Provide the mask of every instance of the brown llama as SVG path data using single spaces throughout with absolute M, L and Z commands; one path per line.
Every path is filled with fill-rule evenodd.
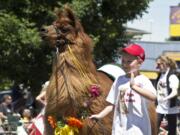
M 52 25 L 44 27 L 41 32 L 43 38 L 48 40 L 51 46 L 58 48 L 57 57 L 54 66 L 52 75 L 50 79 L 50 83 L 47 90 L 47 103 L 45 111 L 45 135 L 54 135 L 54 129 L 48 120 L 48 116 L 52 116 L 61 122 L 70 116 L 76 118 L 81 119 L 82 123 L 82 128 L 80 128 L 76 134 L 83 135 L 111 135 L 112 118 L 113 112 L 101 120 L 96 123 L 87 117 L 93 114 L 100 112 L 107 104 L 105 100 L 108 93 L 113 82 L 107 75 L 101 72 L 97 72 L 95 65 L 93 64 L 92 53 L 93 46 L 91 38 L 85 33 L 82 26 L 80 22 L 73 13 L 69 7 L 63 7 L 65 8 L 57 13 L 57 20 L 54 21 Z M 155 109 L 153 105 L 150 105 L 150 115 L 152 126 L 153 131 L 153 135 L 155 135 L 156 130 L 156 124 Z M 92 93 L 89 93 L 93 86 L 95 86 L 97 91 L 96 96 L 92 96 Z M 100 94 L 97 93 L 100 92 Z

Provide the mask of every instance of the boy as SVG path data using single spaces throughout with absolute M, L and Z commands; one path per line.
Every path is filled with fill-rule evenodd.
M 100 119 L 107 115 L 109 113 L 114 109 L 114 114 L 112 131 L 112 135 L 151 135 L 151 128 L 149 116 L 148 111 L 148 100 L 155 101 L 156 99 L 156 91 L 149 79 L 143 75 L 139 75 L 139 69 L 143 62 L 145 58 L 145 54 L 144 49 L 140 46 L 136 44 L 132 44 L 122 49 L 122 67 L 126 73 L 126 75 L 122 76 L 121 76 L 115 80 L 108 95 L 106 100 L 111 104 L 107 106 L 107 107 L 98 114 L 96 114 L 89 117 L 92 119 Z

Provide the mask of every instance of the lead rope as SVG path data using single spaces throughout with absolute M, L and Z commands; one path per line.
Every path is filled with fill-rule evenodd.
M 56 82 L 55 80 L 56 86 L 56 112 L 55 115 L 57 120 L 58 114 L 57 116 L 58 108 L 58 104 L 57 106 L 58 100 L 58 94 L 59 96 L 58 87 L 58 59 L 59 53 L 59 49 L 60 48 L 56 47 L 56 59 L 55 63 L 57 64 L 55 64 L 56 66 L 55 70 L 56 74 L 55 72 L 56 76 L 55 74 L 56 80 L 55 78 Z
M 71 55 L 73 59 L 73 62 L 78 69 L 79 72 L 85 85 L 84 86 L 89 83 L 89 84 L 93 84 L 93 83 L 89 77 L 85 72 L 86 72 L 86 70 L 78 60 L 77 57 L 75 57 L 74 53 L 73 53 L 71 48 L 70 48 L 68 44 L 68 48 Z M 105 135 L 105 131 L 103 127 L 104 127 L 102 123 L 100 122 L 102 121 L 96 120 L 95 121 L 92 126 L 91 126 L 88 134 L 91 135 L 92 130 L 96 124 L 100 124 L 98 125 L 102 128 L 103 134 L 104 135 Z M 85 81 L 83 78 L 83 77 L 86 79 Z M 98 81 L 96 80 L 95 80 L 96 82 Z
M 93 84 L 93 80 L 92 82 L 91 80 L 87 74 L 86 73 L 86 67 L 83 67 L 81 63 L 78 61 L 77 56 L 76 58 L 72 50 L 68 44 L 68 49 L 71 56 L 72 56 L 72 60 L 75 66 L 77 67 L 78 71 L 79 72 L 83 82 L 85 82 L 83 84 L 85 87 L 89 85 L 87 84 Z M 96 80 L 95 80 L 96 82 L 98 81 Z M 83 79 L 84 78 L 86 79 Z
M 59 49 L 57 46 L 56 51 L 56 69 L 55 67 L 56 72 L 55 70 L 56 74 L 55 76 L 56 80 L 55 78 L 56 82 L 55 80 L 56 86 L 56 114 L 55 115 L 57 119 L 58 117 L 57 113 L 58 111 L 58 105 L 57 105 L 59 100 L 58 99 L 59 92 L 58 89 L 58 85 L 59 87 L 58 82 L 58 59 L 59 53 Z M 65 85 L 67 88 L 67 90 L 71 100 L 71 103 L 73 105 L 74 109 L 77 105 L 76 103 L 72 101 L 73 98 L 74 100 L 74 95 L 70 96 L 72 94 L 70 94 L 68 85 L 66 80 L 67 80 L 63 72 L 61 70 L 62 74 L 62 75 L 64 79 Z
M 71 48 L 68 46 L 69 51 L 73 59 L 72 58 L 74 65 L 78 68 L 78 72 L 79 72 L 84 83 L 83 84 L 85 88 L 88 84 L 93 84 L 93 80 L 92 82 L 91 80 L 87 74 L 86 73 L 85 74 L 86 70 L 78 60 L 77 57 L 75 57 L 74 53 L 73 53 Z M 91 127 L 90 128 L 88 134 L 91 135 L 93 129 L 96 124 L 99 124 L 102 129 L 103 127 L 102 131 L 103 131 L 103 135 L 105 135 L 105 131 L 102 124 L 99 120 L 95 120 L 95 121 Z M 98 81 L 96 80 L 95 80 L 96 82 Z M 86 79 L 83 79 L 84 78 Z

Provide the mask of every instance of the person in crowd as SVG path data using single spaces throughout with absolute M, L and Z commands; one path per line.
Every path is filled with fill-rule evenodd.
M 25 123 L 30 123 L 32 119 L 32 114 L 30 109 L 24 109 L 22 115 L 22 121 Z
M 24 88 L 23 84 L 18 84 L 20 85 L 14 84 L 14 86 L 12 88 L 12 100 L 13 104 L 16 104 L 16 100 L 17 102 L 22 96 L 23 86 Z
M 3 98 L 2 103 L 0 105 L 0 117 L 4 120 L 5 118 L 6 120 L 8 115 L 12 115 L 13 111 L 12 110 L 12 97 L 9 95 L 4 95 Z
M 25 130 L 27 131 L 28 130 L 28 126 L 31 124 L 32 120 L 32 114 L 30 109 L 24 109 L 22 115 L 21 121 Z
M 179 84 L 179 80 L 176 74 L 176 70 L 177 66 L 175 62 L 175 61 L 164 55 L 160 55 L 156 60 L 156 67 L 159 71 L 159 76 L 158 76 L 156 81 L 157 95 L 157 106 L 156 110 L 158 117 L 158 130 L 160 127 L 160 125 L 164 117 L 166 116 L 168 123 L 168 135 L 176 135 L 176 127 L 177 117 L 177 113 L 179 113 L 179 109 L 176 105 L 176 102 Z
M 36 98 L 36 100 L 40 102 L 42 104 L 43 104 L 44 107 L 46 104 L 46 90 L 49 84 L 49 81 L 47 81 L 42 85 L 42 89 L 40 93 Z
M 32 94 L 30 90 L 30 89 L 29 85 L 28 87 L 24 87 L 26 86 L 22 83 L 21 84 L 17 85 L 19 84 L 14 84 L 14 85 L 12 89 L 12 97 L 13 103 L 12 101 L 13 110 L 14 112 L 19 113 L 22 115 L 23 110 L 26 108 L 27 108 L 31 109 L 32 113 L 35 111 L 35 99 Z
M 103 109 L 100 113 L 96 114 L 90 116 L 91 119 L 100 119 L 104 117 L 114 109 L 114 115 L 112 131 L 112 135 L 151 135 L 151 127 L 149 115 L 148 110 L 148 102 L 157 100 L 156 99 L 156 91 L 151 82 L 146 76 L 140 74 L 139 69 L 145 59 L 145 54 L 144 50 L 140 45 L 136 44 L 130 44 L 130 45 L 122 49 L 122 67 L 126 73 L 125 75 L 121 76 L 115 80 L 108 95 L 106 99 L 109 104 L 108 106 Z
M 42 85 L 42 89 L 40 93 L 36 98 L 36 100 L 40 102 L 43 106 L 43 108 L 42 108 L 40 113 L 34 118 L 33 117 L 32 124 L 31 123 L 29 127 L 28 125 L 28 130 L 30 135 L 39 134 L 43 134 L 44 130 L 44 112 L 46 104 L 46 91 L 48 87 L 49 83 L 49 81 L 47 81 Z

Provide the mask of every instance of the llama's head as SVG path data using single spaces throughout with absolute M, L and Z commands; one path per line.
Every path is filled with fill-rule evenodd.
M 67 45 L 89 45 L 92 43 L 91 40 L 87 34 L 85 34 L 82 26 L 79 20 L 74 14 L 71 9 L 67 6 L 66 5 L 63 9 L 57 12 L 57 19 L 51 24 L 53 25 L 43 27 L 41 30 L 41 32 L 42 38 L 49 41 L 51 46 L 53 47 L 57 47 L 62 50 L 65 50 Z

